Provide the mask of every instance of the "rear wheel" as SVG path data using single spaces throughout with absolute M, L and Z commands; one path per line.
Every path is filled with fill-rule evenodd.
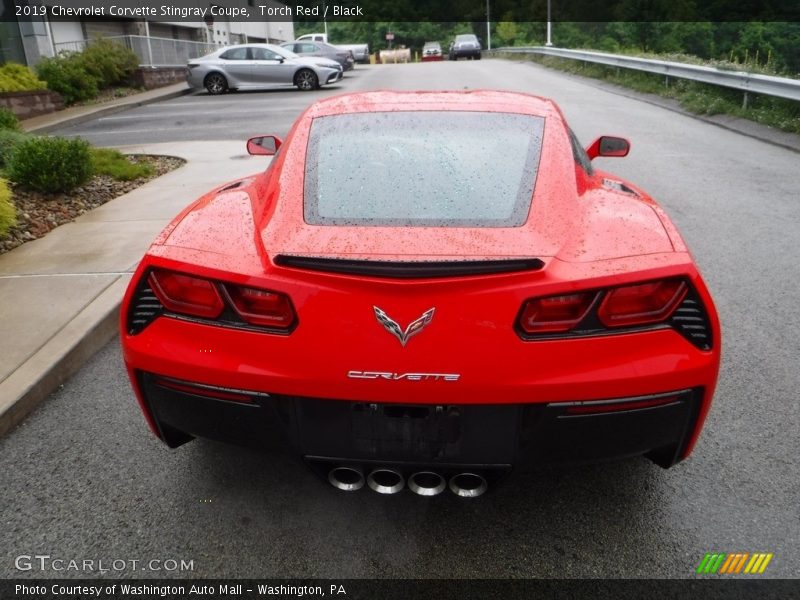
M 319 88 L 319 83 L 317 75 L 311 69 L 301 69 L 295 76 L 294 82 L 300 91 L 310 91 Z
M 221 94 L 228 90 L 228 83 L 225 77 L 220 73 L 211 73 L 205 78 L 204 83 L 205 87 L 210 94 L 215 95 Z

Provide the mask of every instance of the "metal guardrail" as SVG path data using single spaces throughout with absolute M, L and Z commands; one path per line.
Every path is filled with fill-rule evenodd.
M 582 61 L 620 68 L 642 71 L 677 78 L 701 82 L 736 89 L 745 93 L 744 105 L 747 106 L 747 93 L 761 94 L 800 101 L 800 80 L 763 75 L 737 71 L 729 71 L 711 67 L 666 61 L 639 58 L 605 53 L 547 47 L 509 47 L 494 49 L 493 53 L 528 54 L 537 54 Z
M 139 58 L 141 67 L 185 67 L 190 59 L 201 57 L 218 48 L 215 44 L 174 39 L 131 35 L 111 36 L 104 38 L 120 44 L 132 50 Z M 71 42 L 57 43 L 55 47 L 57 53 L 64 52 L 79 52 L 83 50 L 95 40 L 91 39 Z

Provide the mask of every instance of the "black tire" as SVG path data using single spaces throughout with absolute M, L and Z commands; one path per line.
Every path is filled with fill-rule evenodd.
M 478 54 L 476 57 L 477 60 L 481 60 L 481 54 Z
M 216 73 L 209 73 L 204 80 L 204 85 L 210 95 L 218 95 L 224 93 L 229 90 L 227 79 L 220 73 L 214 72 Z
M 294 78 L 294 83 L 300 91 L 311 91 L 319 88 L 319 81 L 317 75 L 310 69 L 301 69 L 296 74 Z

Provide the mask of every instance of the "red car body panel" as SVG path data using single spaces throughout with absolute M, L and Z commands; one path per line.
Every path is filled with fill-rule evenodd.
M 540 405 L 637 397 L 689 389 L 701 389 L 694 417 L 675 461 L 691 453 L 711 404 L 720 362 L 720 328 L 711 297 L 681 237 L 664 212 L 651 198 L 627 182 L 599 170 L 590 175 L 576 165 L 563 117 L 552 102 L 521 94 L 484 91 L 465 93 L 429 92 L 407 93 L 381 92 L 337 97 L 318 102 L 300 117 L 267 171 L 216 189 L 187 208 L 160 234 L 139 265 L 122 306 L 122 341 L 125 361 L 144 413 L 155 434 L 163 437 L 136 374 L 145 373 L 221 388 L 339 401 L 420 405 Z M 303 221 L 303 182 L 310 123 L 317 117 L 364 111 L 427 111 L 520 112 L 546 118 L 540 164 L 529 215 L 523 226 L 489 228 L 320 226 Z M 687 280 L 705 309 L 710 332 L 709 349 L 700 349 L 674 328 L 664 327 L 602 334 L 524 339 L 516 328 L 522 305 L 530 298 L 597 290 L 673 277 Z M 277 334 L 161 316 L 133 335 L 127 321 L 137 286 L 154 267 L 288 295 L 298 318 L 290 334 Z M 277 255 L 386 262 L 476 261 L 536 257 L 544 263 L 540 270 L 450 278 L 397 279 L 315 271 L 275 264 Z M 373 307 L 380 307 L 403 328 L 435 306 L 435 316 L 425 330 L 403 345 L 377 322 Z

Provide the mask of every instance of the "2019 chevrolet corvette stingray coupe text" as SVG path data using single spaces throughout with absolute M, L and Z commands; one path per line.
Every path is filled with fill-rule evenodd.
M 532 465 L 579 462 L 644 455 L 665 468 L 690 455 L 709 409 L 719 369 L 720 329 L 712 299 L 682 238 L 656 201 L 630 183 L 594 167 L 592 158 L 627 155 L 628 140 L 603 135 L 584 151 L 553 101 L 512 92 L 368 92 L 319 100 L 301 115 L 284 141 L 267 135 L 248 141 L 250 153 L 275 155 L 266 171 L 218 187 L 189 206 L 159 235 L 135 272 L 121 310 L 124 358 L 144 416 L 155 434 L 173 448 L 197 436 L 290 452 L 301 458 L 341 490 L 365 486 L 390 494 L 405 487 L 426 496 L 449 488 L 461 496 L 478 496 L 500 475 Z

